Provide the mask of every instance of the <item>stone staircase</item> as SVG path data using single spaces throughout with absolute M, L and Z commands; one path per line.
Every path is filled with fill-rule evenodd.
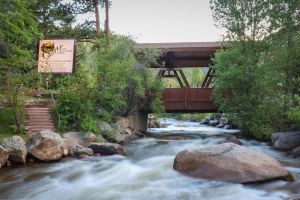
M 36 101 L 28 102 L 25 108 L 25 110 L 27 117 L 27 127 L 26 125 L 27 133 L 30 135 L 43 130 L 48 130 L 55 131 L 55 129 L 50 112 L 53 104 L 51 100 L 50 99 L 46 99 L 44 100 L 40 100 Z

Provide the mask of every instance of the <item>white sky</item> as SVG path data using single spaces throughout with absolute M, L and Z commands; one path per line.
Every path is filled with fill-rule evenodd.
M 217 29 L 214 24 L 209 5 L 209 0 L 112 0 L 112 6 L 110 12 L 110 29 L 116 33 L 120 34 L 133 36 L 137 42 L 191 42 L 216 41 L 221 39 L 221 30 Z M 104 10 L 101 10 L 100 16 L 102 30 L 103 28 L 105 14 Z

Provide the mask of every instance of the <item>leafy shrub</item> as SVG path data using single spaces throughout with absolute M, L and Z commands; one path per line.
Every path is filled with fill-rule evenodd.
M 86 95 L 84 91 L 80 91 L 70 88 L 65 88 L 60 90 L 59 94 L 58 99 L 55 104 L 55 109 L 54 113 L 56 116 L 58 128 L 62 131 L 73 130 L 71 129 L 86 131 L 92 131 L 96 132 L 97 130 L 96 121 L 94 117 L 93 110 L 93 103 Z

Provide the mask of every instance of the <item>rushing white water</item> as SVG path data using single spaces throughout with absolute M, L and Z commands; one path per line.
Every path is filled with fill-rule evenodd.
M 223 137 L 219 136 L 205 138 L 201 137 L 192 140 L 172 141 L 167 141 L 151 138 L 144 139 L 136 141 L 126 147 L 129 157 L 118 156 L 94 157 L 82 160 L 74 160 L 48 164 L 36 164 L 29 166 L 13 168 L 6 168 L 0 169 L 0 200 L 6 199 L 15 200 L 23 199 L 38 200 L 178 200 L 273 200 L 281 200 L 295 194 L 300 193 L 300 182 L 296 181 L 292 183 L 288 183 L 283 181 L 275 181 L 266 183 L 247 185 L 195 179 L 184 176 L 173 170 L 173 162 L 176 154 L 180 151 L 187 148 L 203 148 L 217 143 Z M 270 154 L 282 161 L 295 176 L 298 181 L 300 178 L 300 165 L 298 160 L 286 157 L 282 153 L 273 151 L 267 144 L 254 141 L 241 140 L 245 145 Z M 190 124 L 189 122 L 167 121 L 172 124 L 168 127 L 171 131 L 161 130 L 162 134 L 173 133 L 175 126 L 182 130 L 182 134 L 189 133 L 191 129 L 194 134 L 196 126 L 202 130 L 208 132 L 213 129 L 209 127 L 198 127 L 198 124 Z M 155 134 L 160 132 L 155 129 Z M 182 127 L 180 124 L 188 125 Z
M 240 131 L 236 129 L 227 129 L 211 127 L 203 125 L 202 126 L 199 122 L 179 121 L 174 119 L 166 118 L 162 118 L 164 119 L 160 119 L 161 124 L 162 124 L 167 127 L 161 128 L 153 128 L 149 129 L 150 132 L 155 135 L 159 135 L 170 134 L 170 133 L 175 134 L 181 134 L 179 135 L 186 134 L 192 134 L 206 136 L 221 135 L 229 133 L 230 134 L 237 133 Z

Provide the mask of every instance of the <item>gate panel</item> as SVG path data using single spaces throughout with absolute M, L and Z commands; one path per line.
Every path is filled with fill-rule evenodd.
M 185 109 L 185 93 L 184 88 L 166 88 L 168 89 L 164 89 L 163 94 L 163 100 L 164 106 L 167 112 L 169 110 L 173 110 L 184 111 Z
M 218 111 L 216 106 L 213 102 L 211 97 L 212 93 L 212 88 L 168 88 L 163 91 L 162 101 L 163 100 L 165 108 L 167 112 L 214 112 Z
M 187 91 L 186 99 L 187 103 L 185 104 L 187 105 L 186 110 L 193 111 L 203 111 L 212 112 L 217 111 L 217 108 L 214 104 L 212 98 L 212 88 L 187 88 L 186 93 Z

